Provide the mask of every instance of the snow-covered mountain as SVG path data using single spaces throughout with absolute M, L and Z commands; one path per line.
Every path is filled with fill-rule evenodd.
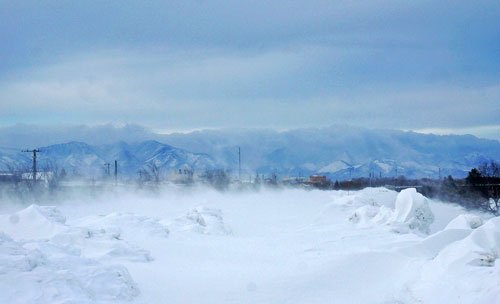
M 68 173 L 80 174 L 86 176 L 99 176 L 105 173 L 105 164 L 110 163 L 112 172 L 114 159 L 118 161 L 120 174 L 128 176 L 136 175 L 141 168 L 145 168 L 149 164 L 156 164 L 165 174 L 183 168 L 187 168 L 195 170 L 203 170 L 216 167 L 215 161 L 208 155 L 201 153 L 194 153 L 155 141 L 150 140 L 131 144 L 123 142 L 104 145 L 91 145 L 81 142 L 72 142 L 47 146 L 39 148 L 42 152 L 38 154 L 38 162 L 40 170 L 44 170 L 44 166 L 56 166 L 60 169 L 64 168 Z M 31 154 L 10 150 L 0 150 L 0 166 L 7 167 L 13 164 L 29 167 L 31 163 Z
M 299 129 L 281 132 L 265 129 L 208 130 L 187 133 L 157 134 L 136 126 L 126 126 L 121 129 L 112 126 L 78 128 L 74 139 L 89 139 L 91 143 L 74 142 L 46 146 L 40 156 L 41 163 L 45 160 L 57 160 L 58 167 L 76 168 L 89 174 L 103 171 L 103 164 L 118 159 L 124 174 L 136 174 L 138 169 L 150 163 L 155 163 L 166 169 L 173 169 L 188 166 L 200 172 L 208 168 L 223 168 L 236 172 L 238 167 L 238 147 L 241 147 L 242 170 L 245 178 L 258 174 L 268 174 L 275 172 L 281 176 L 304 176 L 315 173 L 324 174 L 336 179 L 373 176 L 392 177 L 398 175 L 404 175 L 408 177 L 434 177 L 450 175 L 461 178 L 473 167 L 477 166 L 482 162 L 492 160 L 500 161 L 500 141 L 483 139 L 468 135 L 451 135 L 443 136 L 391 130 L 374 130 L 343 126 L 334 126 L 327 128 Z M 0 171 L 7 164 L 15 162 L 30 164 L 31 155 L 27 153 L 20 153 L 19 145 L 25 141 L 17 142 L 11 128 L 10 141 L 1 145 L 12 146 L 14 142 L 18 149 L 8 150 L 0 148 Z M 110 137 L 108 143 L 120 139 L 116 144 L 101 144 L 105 141 L 100 133 Z M 0 140 L 7 137 L 0 129 Z M 69 138 L 72 132 L 64 134 L 61 138 Z M 44 138 L 52 138 L 48 130 Z M 138 142 L 131 145 L 125 142 Z M 128 130 L 131 135 L 127 137 Z
M 173 134 L 165 136 L 164 140 L 176 146 L 193 151 L 207 153 L 227 166 L 236 168 L 238 147 L 241 147 L 242 166 L 249 175 L 255 172 L 268 173 L 275 171 L 283 175 L 303 175 L 319 173 L 340 179 L 372 175 L 385 177 L 389 176 L 404 175 L 408 177 L 435 177 L 449 175 L 463 177 L 472 168 L 484 161 L 500 160 L 500 141 L 483 139 L 468 135 L 451 135 L 443 136 L 391 130 L 372 130 L 361 128 L 337 126 L 326 128 L 301 129 L 281 132 L 270 130 L 242 130 L 202 131 L 185 134 Z

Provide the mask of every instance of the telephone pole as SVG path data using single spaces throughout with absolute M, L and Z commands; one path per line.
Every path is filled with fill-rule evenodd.
M 117 185 L 118 168 L 117 160 L 115 160 L 114 163 L 114 173 L 115 181 L 115 185 Z
M 242 148 L 238 147 L 238 166 L 239 164 L 238 171 L 239 180 L 241 183 L 241 149 Z
M 42 152 L 38 149 L 28 150 L 28 149 L 26 150 L 22 150 L 22 152 L 34 153 L 33 154 L 33 156 L 32 161 L 33 159 L 32 169 L 33 177 L 32 177 L 34 182 L 36 183 L 37 169 L 37 153 Z

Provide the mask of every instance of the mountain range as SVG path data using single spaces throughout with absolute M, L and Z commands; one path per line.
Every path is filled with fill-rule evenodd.
M 138 126 L 115 127 L 108 125 L 97 127 L 74 127 L 61 131 L 37 131 L 42 137 L 33 138 L 32 142 L 49 144 L 41 147 L 40 163 L 50 160 L 66 170 L 88 174 L 103 172 L 103 164 L 118 160 L 123 174 L 134 175 L 141 168 L 153 163 L 167 171 L 182 168 L 190 168 L 199 173 L 207 169 L 216 168 L 229 169 L 236 174 L 238 166 L 238 151 L 240 147 L 243 178 L 249 178 L 258 174 L 276 173 L 281 176 L 306 176 L 312 174 L 324 174 L 333 179 L 344 179 L 363 176 L 390 177 L 401 175 L 411 178 L 445 176 L 464 177 L 470 169 L 486 161 L 500 161 L 500 141 L 484 139 L 469 135 L 436 135 L 394 130 L 375 130 L 344 126 L 334 126 L 326 128 L 313 128 L 278 131 L 266 129 L 205 130 L 185 133 L 159 134 Z M 28 153 L 20 153 L 20 148 L 12 149 L 13 144 L 28 143 L 32 135 L 24 129 L 18 135 L 13 127 L 9 129 L 0 129 L 0 168 L 14 162 L 29 164 L 31 157 Z M 70 138 L 77 140 L 61 144 L 54 144 L 55 139 L 63 141 Z
M 40 171 L 45 167 L 49 170 L 54 168 L 63 169 L 70 174 L 92 177 L 105 175 L 107 168 L 106 164 L 110 164 L 110 173 L 113 174 L 114 161 L 117 161 L 120 175 L 129 177 L 137 176 L 139 170 L 144 169 L 151 165 L 155 165 L 165 174 L 181 169 L 198 170 L 204 170 L 217 167 L 215 161 L 208 155 L 201 153 L 193 153 L 155 141 L 151 140 L 135 143 L 118 142 L 113 144 L 99 145 L 91 145 L 81 142 L 71 142 L 38 148 L 39 152 L 37 156 Z M 6 168 L 11 167 L 31 168 L 31 153 L 24 153 L 14 150 L 0 149 L 0 165 Z

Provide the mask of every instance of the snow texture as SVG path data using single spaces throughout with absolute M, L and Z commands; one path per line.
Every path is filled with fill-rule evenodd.
M 195 190 L 191 193 L 172 193 L 150 200 L 128 195 L 82 203 L 70 202 L 52 207 L 33 205 L 17 211 L 0 215 L 0 303 L 306 303 L 471 303 L 488 304 L 500 302 L 500 218 L 469 212 L 455 205 L 429 200 L 410 188 L 399 193 L 381 188 L 353 192 L 292 190 L 221 194 L 209 191 Z

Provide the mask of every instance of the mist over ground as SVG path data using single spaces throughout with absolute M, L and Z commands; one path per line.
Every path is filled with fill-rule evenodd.
M 189 302 L 220 303 L 333 303 L 440 303 L 444 300 L 462 300 L 466 303 L 491 303 L 500 293 L 495 283 L 498 279 L 495 250 L 500 246 L 497 239 L 489 237 L 499 231 L 500 223 L 489 215 L 469 212 L 456 205 L 429 200 L 409 188 L 399 193 L 383 188 L 370 188 L 360 191 L 329 191 L 294 189 L 262 189 L 258 191 L 218 191 L 202 187 L 188 188 L 173 186 L 156 192 L 115 188 L 96 193 L 74 191 L 52 199 L 42 199 L 35 205 L 9 201 L 3 196 L 0 208 L 0 260 L 12 266 L 0 268 L 0 300 L 7 303 L 28 302 L 54 303 L 68 301 L 108 303 L 122 302 L 139 303 L 184 303 Z M 17 281 L 15 287 L 9 284 L 13 278 Z

